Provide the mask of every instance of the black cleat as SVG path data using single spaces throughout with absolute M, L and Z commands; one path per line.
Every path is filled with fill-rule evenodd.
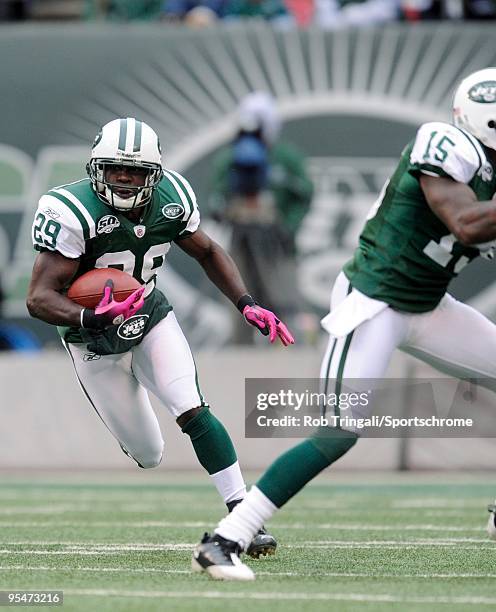
M 274 555 L 276 551 L 277 542 L 273 536 L 267 533 L 266 529 L 263 526 L 254 537 L 251 542 L 246 551 L 246 554 L 253 558 L 257 559 L 265 555 Z
M 238 543 L 221 537 L 215 534 L 211 536 L 205 533 L 201 543 L 195 548 L 192 559 L 192 569 L 196 572 L 205 572 L 212 578 L 218 580 L 238 580 L 243 581 L 254 580 L 255 576 L 252 570 L 240 560 L 240 555 L 242 550 Z

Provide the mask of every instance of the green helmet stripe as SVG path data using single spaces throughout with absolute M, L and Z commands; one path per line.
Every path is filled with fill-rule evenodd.
M 140 121 L 135 120 L 135 125 L 134 142 L 133 151 L 135 152 L 140 151 L 141 147 L 142 129 L 142 122 Z
M 66 205 L 73 213 L 79 221 L 81 225 L 83 232 L 83 236 L 85 241 L 89 240 L 90 236 L 90 232 L 88 224 L 85 218 L 78 208 L 68 199 L 57 191 L 53 190 L 49 190 L 49 195 L 53 196 Z
M 118 149 L 121 150 L 125 150 L 126 146 L 127 132 L 127 119 L 120 119 L 120 127 L 119 136 Z

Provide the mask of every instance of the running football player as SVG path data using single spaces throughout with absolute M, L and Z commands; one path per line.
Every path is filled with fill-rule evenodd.
M 58 326 L 62 341 L 71 358 L 80 385 L 96 412 L 119 443 L 123 451 L 142 468 L 156 467 L 162 459 L 164 443 L 147 391 L 153 392 L 168 409 L 183 432 L 189 436 L 199 461 L 211 477 L 229 511 L 244 497 L 246 489 L 232 442 L 222 423 L 213 415 L 200 390 L 194 361 L 187 341 L 164 294 L 155 287 L 156 271 L 163 263 L 172 243 L 197 260 L 214 283 L 239 309 L 247 322 L 256 327 L 273 342 L 278 338 L 286 345 L 293 343 L 293 338 L 284 324 L 271 312 L 258 305 L 248 293 L 234 262 L 224 250 L 199 228 L 200 216 L 194 192 L 187 180 L 175 171 L 163 169 L 158 135 L 146 124 L 133 118 L 119 118 L 103 126 L 95 140 L 87 168 L 89 178 L 52 189 L 40 199 L 33 226 L 33 242 L 38 254 L 34 265 L 27 301 L 28 310 L 32 316 Z M 122 303 L 113 299 L 111 282 L 106 286 L 100 304 L 94 309 L 84 308 L 66 298 L 65 290 L 79 276 L 92 268 L 117 268 L 134 276 L 143 286 Z M 276 540 L 262 529 L 254 538 L 249 553 L 255 556 L 275 552 Z
M 496 391 L 496 326 L 476 310 L 456 300 L 447 293 L 448 284 L 464 266 L 479 255 L 491 258 L 496 237 L 496 202 L 492 199 L 496 189 L 496 68 L 486 68 L 470 75 L 459 84 L 454 96 L 452 124 L 437 122 L 424 124 L 403 151 L 396 169 L 369 214 L 354 255 L 338 276 L 331 295 L 331 311 L 321 322 L 331 336 L 320 372 L 328 391 L 336 391 L 346 379 L 363 379 L 379 379 L 384 376 L 393 351 L 398 348 L 419 358 L 451 376 L 481 379 L 479 383 Z M 321 428 L 317 433 L 278 458 L 230 515 L 220 521 L 212 536 L 206 535 L 195 551 L 192 562 L 194 571 L 204 571 L 216 579 L 252 580 L 255 574 L 239 558 L 258 528 L 314 477 L 346 453 L 357 441 L 357 430 Z M 489 534 L 496 539 L 495 506 L 490 506 Z M 369 414 L 365 406 L 359 416 Z M 332 378 L 337 388 L 329 387 Z

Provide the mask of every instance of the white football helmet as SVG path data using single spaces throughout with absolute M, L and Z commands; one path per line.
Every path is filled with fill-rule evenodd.
M 453 116 L 455 125 L 471 134 L 484 144 L 496 151 L 496 67 L 491 67 L 473 73 L 461 81 L 455 93 L 453 103 Z
M 161 151 L 158 137 L 154 130 L 143 122 L 133 118 L 118 118 L 104 125 L 94 141 L 89 162 L 87 166 L 87 171 L 96 194 L 103 202 L 120 211 L 128 211 L 135 208 L 144 206 L 150 201 L 154 189 L 162 179 Z M 122 185 L 112 184 L 106 180 L 106 171 L 112 166 L 128 166 L 145 169 L 147 173 L 143 186 L 125 186 L 130 193 L 130 197 L 123 197 L 114 192 L 114 188 L 118 187 L 122 189 Z

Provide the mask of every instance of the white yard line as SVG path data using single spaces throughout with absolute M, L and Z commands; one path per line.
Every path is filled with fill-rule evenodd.
M 28 541 L 3 542 L 0 554 L 11 555 L 95 555 L 102 554 L 113 555 L 123 553 L 140 551 L 144 552 L 163 551 L 191 551 L 197 542 L 133 543 L 40 541 Z M 496 552 L 496 546 L 488 540 L 477 538 L 445 538 L 437 539 L 373 540 L 308 540 L 291 544 L 285 544 L 283 548 L 290 549 L 312 548 L 322 550 L 345 549 L 372 549 L 395 550 L 409 550 L 420 547 L 435 548 L 455 548 L 459 550 L 480 550 L 482 546 L 485 552 Z M 53 546 L 62 547 L 61 549 L 51 550 L 44 548 L 33 548 L 37 546 L 42 547 Z M 29 546 L 29 549 L 19 550 L 19 546 Z
M 117 542 L 71 541 L 49 540 L 24 540 L 14 541 L 13 540 L 1 542 L 2 548 L 21 545 L 26 546 L 62 546 L 68 549 L 93 549 L 97 550 L 108 549 L 124 550 L 128 548 L 135 549 L 166 550 L 170 548 L 172 549 L 177 546 L 184 547 L 194 547 L 197 543 L 189 543 L 167 542 L 160 543 L 138 542 L 125 543 Z
M 150 568 L 133 568 L 111 567 L 94 567 L 82 566 L 72 567 L 63 566 L 59 567 L 49 566 L 43 566 L 15 565 L 13 566 L 0 566 L 0 571 L 54 571 L 61 572 L 66 571 L 73 572 L 80 571 L 78 572 L 113 573 L 137 573 L 141 574 L 145 573 L 178 574 L 192 574 L 191 570 L 168 569 Z
M 57 514 L 74 511 L 79 508 L 82 511 L 95 511 L 95 507 L 89 505 L 86 507 L 74 505 L 46 505 L 42 506 L 33 506 L 29 507 L 23 506 L 13 506 L 0 508 L 0 515 L 12 515 L 35 514 Z
M 471 543 L 481 544 L 496 548 L 493 542 L 486 538 L 455 537 L 447 538 L 436 538 L 394 539 L 382 540 L 339 540 L 335 539 L 329 540 L 304 540 L 290 544 L 284 544 L 285 547 L 319 546 L 342 545 L 391 545 L 396 544 L 421 545 L 451 545 Z M 195 546 L 197 542 L 106 542 L 91 541 L 41 540 L 10 540 L 1 542 L 3 547 L 24 545 L 43 546 L 63 546 L 71 548 L 121 548 L 130 547 L 135 548 L 164 549 L 177 546 L 185 547 Z
M 407 509 L 430 508 L 428 509 L 441 508 L 471 509 L 483 507 L 485 503 L 487 506 L 487 501 L 475 499 L 467 500 L 461 500 L 453 498 L 415 498 L 411 499 L 403 499 L 390 502 L 390 507 L 394 509 Z
M 24 503 L 17 505 L 5 505 L 0 508 L 0 515 L 25 514 L 37 514 L 73 512 L 106 512 L 110 508 L 115 511 L 115 503 L 120 501 L 118 513 L 135 512 L 157 512 L 153 507 L 161 508 L 165 502 L 171 508 L 180 508 L 187 507 L 191 500 L 190 498 L 177 498 L 171 502 L 163 492 L 158 497 L 142 495 L 139 503 L 130 501 L 128 496 L 104 497 L 100 495 L 75 497 L 71 495 L 70 499 L 58 498 L 52 501 L 44 497 L 37 501 L 43 501 L 38 505 L 32 505 L 26 506 L 26 495 L 21 495 L 17 498 Z M 382 506 L 383 510 L 402 511 L 417 509 L 454 511 L 461 512 L 484 508 L 490 500 L 486 498 L 482 499 L 461 500 L 450 498 L 425 498 L 403 499 L 391 501 L 386 500 Z M 358 511 L 355 503 L 348 500 L 334 499 L 316 501 L 310 500 L 302 500 L 301 506 L 302 512 L 306 509 L 327 511 L 332 510 L 343 513 Z M 204 510 L 218 511 L 219 506 L 218 502 L 206 500 L 201 502 Z M 4 500 L 0 489 L 0 501 Z M 17 499 L 9 494 L 8 499 Z
M 146 504 L 119 504 L 117 512 L 114 500 L 110 500 L 105 504 L 100 504 L 88 503 L 83 505 L 79 503 L 69 504 L 49 504 L 41 506 L 8 506 L 0 508 L 0 515 L 22 515 L 45 514 L 80 513 L 84 512 L 89 514 L 115 512 L 119 514 L 129 513 L 152 514 L 156 513 L 158 508 L 164 507 L 165 501 L 155 504 L 155 508 L 150 503 Z M 210 509 L 218 511 L 220 505 L 216 504 L 211 504 Z M 205 510 L 210 507 L 202 503 L 202 509 Z M 170 503 L 167 507 L 171 509 Z
M 15 521 L 5 522 L 0 520 L 0 528 L 40 528 L 44 527 L 51 528 L 69 527 L 74 528 L 80 527 L 86 529 L 94 527 L 131 528 L 181 528 L 204 529 L 207 521 L 188 521 L 184 522 L 164 521 L 70 521 Z M 418 531 L 426 531 L 454 533 L 461 532 L 471 532 L 484 533 L 484 527 L 469 527 L 426 524 L 411 524 L 394 526 L 390 525 L 335 523 L 322 523 L 318 524 L 300 523 L 275 523 L 271 524 L 274 529 L 295 530 L 313 529 L 355 531 L 383 531 L 387 532 Z
M 293 577 L 296 578 L 317 578 L 321 577 L 364 578 L 429 579 L 492 579 L 496 578 L 496 573 L 458 573 L 414 574 L 400 574 L 365 572 L 323 572 L 319 570 L 314 573 L 302 572 L 255 571 L 258 576 Z M 135 573 L 144 574 L 149 573 L 172 574 L 191 574 L 191 570 L 148 568 L 98 567 L 78 566 L 69 568 L 66 566 L 60 567 L 46 566 L 13 565 L 15 566 L 0 566 L 0 571 L 58 571 L 108 573 Z
M 304 529 L 311 530 L 315 529 L 334 530 L 357 531 L 384 531 L 388 532 L 403 531 L 423 531 L 456 532 L 477 532 L 484 533 L 484 527 L 467 527 L 455 526 L 451 527 L 443 525 L 423 524 L 410 524 L 393 526 L 389 525 L 360 524 L 340 523 L 302 524 L 304 523 L 284 524 L 275 523 L 272 525 L 274 529 Z
M 371 602 L 397 603 L 404 604 L 424 604 L 428 605 L 437 604 L 491 605 L 496 605 L 496 598 L 463 596 L 457 597 L 402 597 L 386 594 L 332 593 L 256 592 L 230 592 L 201 590 L 196 592 L 188 591 L 129 591 L 106 589 L 64 589 L 64 595 L 103 597 L 115 596 L 127 598 L 131 597 L 146 598 L 189 599 L 230 599 L 275 600 L 340 601 Z
M 429 538 L 407 539 L 373 540 L 335 540 L 337 539 L 327 540 L 322 539 L 316 540 L 305 540 L 302 544 L 307 546 L 343 544 L 365 544 L 372 545 L 377 543 L 378 545 L 403 544 L 402 543 L 411 545 L 413 544 L 421 546 L 424 545 L 452 545 L 460 543 L 480 543 L 493 546 L 495 545 L 487 538 L 452 537 L 452 538 L 441 537 L 443 538 Z

